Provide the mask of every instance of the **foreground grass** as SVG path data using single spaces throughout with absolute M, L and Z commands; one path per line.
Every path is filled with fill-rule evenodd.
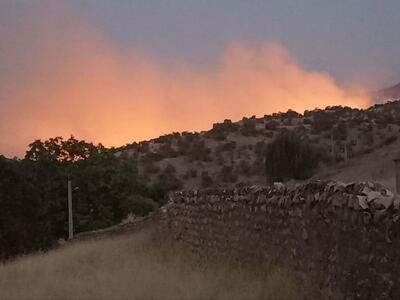
M 284 272 L 277 270 L 271 270 L 265 274 L 251 272 L 239 267 L 233 267 L 226 263 L 215 260 L 200 259 L 188 253 L 177 245 L 166 241 L 161 243 L 156 241 L 153 231 L 146 231 L 104 240 L 79 242 L 51 252 L 47 254 L 38 254 L 16 260 L 0 266 L 0 299 L 299 299 L 297 288 Z

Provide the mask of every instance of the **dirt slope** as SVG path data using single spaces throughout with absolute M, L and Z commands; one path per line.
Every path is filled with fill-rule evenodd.
M 393 161 L 400 153 L 400 140 L 388 145 L 377 149 L 371 152 L 352 159 L 347 163 L 341 163 L 329 169 L 325 169 L 314 176 L 315 180 L 319 178 L 324 179 L 329 179 L 346 182 L 359 181 L 361 180 L 377 182 L 382 184 L 386 187 L 395 192 L 395 165 Z

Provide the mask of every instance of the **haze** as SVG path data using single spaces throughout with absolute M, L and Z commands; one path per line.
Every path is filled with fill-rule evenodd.
M 285 1 L 290 13 L 284 10 L 275 2 L 268 7 L 257 1 L 247 5 L 234 1 L 219 1 L 217 6 L 210 1 L 198 1 L 202 4 L 186 4 L 182 1 L 169 1 L 170 5 L 131 1 L 72 1 L 68 7 L 58 2 L 37 1 L 33 2 L 2 1 L 0 5 L 0 153 L 8 156 L 23 155 L 28 143 L 37 138 L 74 134 L 78 137 L 113 146 L 155 137 L 174 131 L 189 131 L 209 129 L 213 123 L 227 118 L 238 120 L 244 116 L 259 115 L 290 109 L 300 111 L 331 105 L 368 106 L 371 102 L 366 92 L 378 85 L 390 84 L 398 74 L 388 62 L 397 50 L 387 47 L 392 27 L 376 41 L 370 40 L 370 49 L 364 49 L 367 38 L 358 45 L 371 55 L 358 52 L 356 44 L 348 39 L 340 40 L 343 24 L 339 16 L 336 29 L 330 27 L 332 40 L 329 49 L 319 49 L 319 38 L 325 39 L 330 37 L 310 37 L 308 26 L 327 26 L 309 1 L 305 1 L 301 11 L 297 13 L 291 1 Z M 284 30 L 270 35 L 268 13 L 263 21 L 259 12 L 252 17 L 256 7 L 269 12 L 275 8 L 274 24 Z M 295 36 L 289 29 L 295 27 L 302 13 L 314 16 L 319 23 L 298 28 L 301 35 Z M 388 28 L 397 21 L 391 18 L 390 9 L 400 6 L 395 2 L 388 1 L 381 13 L 385 13 Z M 345 10 L 343 18 L 348 21 L 349 32 L 358 30 L 360 22 L 350 23 L 349 11 Z M 355 1 L 362 12 L 374 5 L 372 1 Z M 339 0 L 335 10 L 355 8 Z M 380 23 L 368 25 L 371 30 L 383 30 Z M 397 35 L 390 37 L 391 42 L 399 44 Z M 378 50 L 382 53 L 380 59 L 373 59 Z M 176 21 L 171 14 L 174 9 L 177 14 Z M 240 23 L 254 25 L 240 28 Z M 190 21 L 193 14 L 199 17 Z M 153 32 L 159 32 L 157 40 Z M 233 21 L 236 16 L 239 26 Z M 226 10 L 232 13 L 228 18 Z

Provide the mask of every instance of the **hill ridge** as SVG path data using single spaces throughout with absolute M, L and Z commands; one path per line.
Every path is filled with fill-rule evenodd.
M 323 167 L 330 168 L 339 163 L 359 157 L 397 142 L 400 129 L 400 101 L 390 101 L 384 104 L 375 104 L 366 109 L 360 109 L 343 106 L 329 106 L 324 109 L 305 110 L 303 114 L 290 110 L 260 117 L 245 117 L 241 120 L 236 122 L 227 119 L 220 123 L 214 123 L 211 130 L 199 132 L 176 132 L 146 141 L 130 144 L 117 149 L 117 155 L 124 155 L 137 161 L 140 171 L 149 182 L 171 190 L 184 188 L 189 189 L 197 188 L 240 186 L 265 183 L 265 167 L 264 154 L 267 146 L 280 131 L 291 130 L 299 134 L 302 139 L 321 148 L 327 154 Z

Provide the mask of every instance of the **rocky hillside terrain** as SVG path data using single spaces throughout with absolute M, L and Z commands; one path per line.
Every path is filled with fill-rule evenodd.
M 221 123 L 215 123 L 209 131 L 173 133 L 147 141 L 130 144 L 117 149 L 117 154 L 132 158 L 137 161 L 140 171 L 149 183 L 156 184 L 167 189 L 191 189 L 217 187 L 236 187 L 265 183 L 265 154 L 268 144 L 283 131 L 293 131 L 303 140 L 319 149 L 323 156 L 317 176 L 327 178 L 334 175 L 336 180 L 346 179 L 351 180 L 351 176 L 344 176 L 347 167 L 357 166 L 357 160 L 367 156 L 369 162 L 376 162 L 375 157 L 379 157 L 390 145 L 391 155 L 386 156 L 386 161 L 394 156 L 400 129 L 400 101 L 394 101 L 383 104 L 377 104 L 367 109 L 355 109 L 348 107 L 336 106 L 299 113 L 291 110 L 261 117 L 245 117 L 236 123 L 226 119 Z M 364 171 L 371 172 L 368 164 L 363 164 Z M 354 180 L 359 180 L 359 172 L 353 170 L 353 174 L 358 174 Z M 380 176 L 375 174 L 373 179 L 379 182 Z

